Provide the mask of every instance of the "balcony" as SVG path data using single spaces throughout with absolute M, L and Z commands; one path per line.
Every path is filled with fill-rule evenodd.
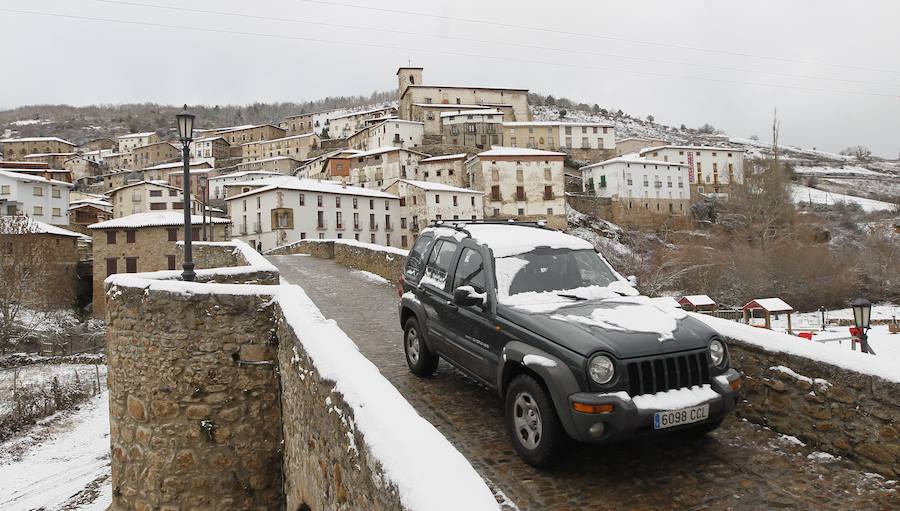
M 242 235 L 246 235 L 248 234 L 248 230 L 246 224 L 240 226 L 240 234 Z
M 259 222 L 254 222 L 253 227 L 253 232 L 256 233 L 260 233 L 262 232 L 262 228 Z
M 316 229 L 318 230 L 326 230 L 328 227 L 328 225 L 326 221 L 325 221 L 318 222 Z
M 654 188 L 662 188 L 662 182 L 660 181 L 654 181 Z
M 337 222 L 336 225 L 336 229 L 339 230 L 343 230 L 344 228 L 344 226 L 342 222 Z
M 355 231 L 360 231 L 362 230 L 361 225 L 357 223 L 358 224 L 354 224 L 353 229 Z

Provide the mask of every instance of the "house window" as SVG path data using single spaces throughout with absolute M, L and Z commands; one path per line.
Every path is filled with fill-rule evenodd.
M 106 243 L 109 244 L 116 244 L 116 231 L 112 230 L 110 231 L 106 231 Z
M 524 201 L 525 199 L 525 194 L 524 187 L 522 186 L 517 186 L 516 189 L 516 200 L 519 201 Z
M 435 194 L 435 203 L 438 204 L 440 203 L 440 196 L 439 194 Z
M 341 206 L 341 198 L 340 196 L 336 196 L 335 199 L 335 206 L 336 208 L 340 208 Z
M 52 188 L 52 197 L 55 198 L 61 198 L 61 191 L 57 188 Z
M 43 189 L 40 187 L 33 187 L 33 195 L 36 196 L 43 196 Z
M 500 195 L 500 186 L 498 185 L 493 185 L 491 188 L 491 199 L 495 201 L 497 201 L 501 200 Z
M 150 190 L 149 192 L 149 196 L 152 197 L 161 197 L 162 195 L 162 190 Z
M 0 185 L 0 194 L 5 195 L 9 195 L 11 192 L 11 186 L 9 185 Z
M 305 206 L 305 194 L 301 193 L 299 195 L 299 206 Z
M 129 229 L 125 231 L 126 233 L 126 243 L 135 243 L 136 235 L 136 231 L 133 229 Z
M 161 203 L 150 203 L 150 209 L 153 210 L 163 210 L 167 209 L 167 203 L 163 202 L 159 202 Z
M 173 241 L 171 242 L 177 241 L 177 237 L 178 229 L 174 228 L 169 228 L 171 229 L 167 229 L 168 239 L 168 241 Z
M 525 211 L 524 208 L 518 208 L 518 214 L 519 216 L 523 216 L 525 215 Z
M 126 273 L 137 273 L 137 257 L 125 257 L 126 267 Z
M 196 227 L 191 229 L 191 240 L 194 241 L 199 241 L 200 239 L 200 227 Z
M 402 235 L 401 238 L 401 244 L 402 248 L 407 248 L 408 244 L 408 238 L 406 235 Z
M 319 207 L 323 207 L 323 196 L 321 195 L 317 195 L 317 206 Z
M 553 190 L 552 186 L 545 186 L 544 189 L 544 200 L 552 200 L 554 197 Z
M 458 206 L 458 196 L 453 195 L 455 196 L 452 197 L 453 205 L 454 206 Z
M 176 256 L 174 255 L 168 255 L 166 256 L 167 260 L 167 269 L 170 270 L 175 270 L 176 268 Z
M 371 233 L 370 236 L 370 242 L 374 244 L 375 242 L 376 244 L 376 237 L 375 233 Z
M 60 217 L 61 215 L 61 209 L 59 208 L 52 208 L 52 216 L 55 217 Z
M 354 197 L 352 199 L 352 205 L 353 209 L 358 209 L 358 198 Z
M 106 258 L 106 276 L 109 276 L 113 274 L 117 273 L 117 258 Z

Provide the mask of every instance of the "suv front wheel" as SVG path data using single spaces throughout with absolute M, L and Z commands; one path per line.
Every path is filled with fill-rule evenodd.
M 562 429 L 551 401 L 543 388 L 533 377 L 524 374 L 514 377 L 507 390 L 505 401 L 505 414 L 508 429 L 512 437 L 515 449 L 526 462 L 535 467 L 542 468 L 549 466 L 557 455 L 562 440 L 561 433 Z
M 412 317 L 405 322 L 404 329 L 404 350 L 407 363 L 412 373 L 421 377 L 428 377 L 434 374 L 437 368 L 439 360 L 438 356 L 430 350 L 424 340 L 420 326 L 416 318 Z

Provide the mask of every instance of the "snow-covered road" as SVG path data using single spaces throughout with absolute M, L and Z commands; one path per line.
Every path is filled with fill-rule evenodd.
M 34 428 L 53 429 L 40 442 L 30 447 L 21 459 L 10 459 L 2 454 L 15 450 L 13 444 L 27 442 L 30 438 L 17 438 L 0 445 L 0 509 L 7 511 L 25 511 L 34 509 L 53 510 L 103 510 L 111 503 L 109 440 L 108 393 L 103 392 L 87 402 L 76 412 L 69 414 L 58 414 Z

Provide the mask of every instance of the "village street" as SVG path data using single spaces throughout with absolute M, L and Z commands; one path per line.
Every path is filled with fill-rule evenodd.
M 357 344 L 361 352 L 369 358 L 425 419 L 438 428 L 469 461 L 510 508 L 529 509 L 619 509 L 626 508 L 729 509 L 786 508 L 821 509 L 895 509 L 900 501 L 895 482 L 866 472 L 847 460 L 816 452 L 798 441 L 732 416 L 721 428 L 705 439 L 674 437 L 603 447 L 572 444 L 558 466 L 548 471 L 539 471 L 527 465 L 515 454 L 504 428 L 499 398 L 443 362 L 432 379 L 418 379 L 408 371 L 403 354 L 395 285 L 369 273 L 350 270 L 331 261 L 298 255 L 269 257 L 289 283 L 301 285 L 327 318 L 333 319 Z

